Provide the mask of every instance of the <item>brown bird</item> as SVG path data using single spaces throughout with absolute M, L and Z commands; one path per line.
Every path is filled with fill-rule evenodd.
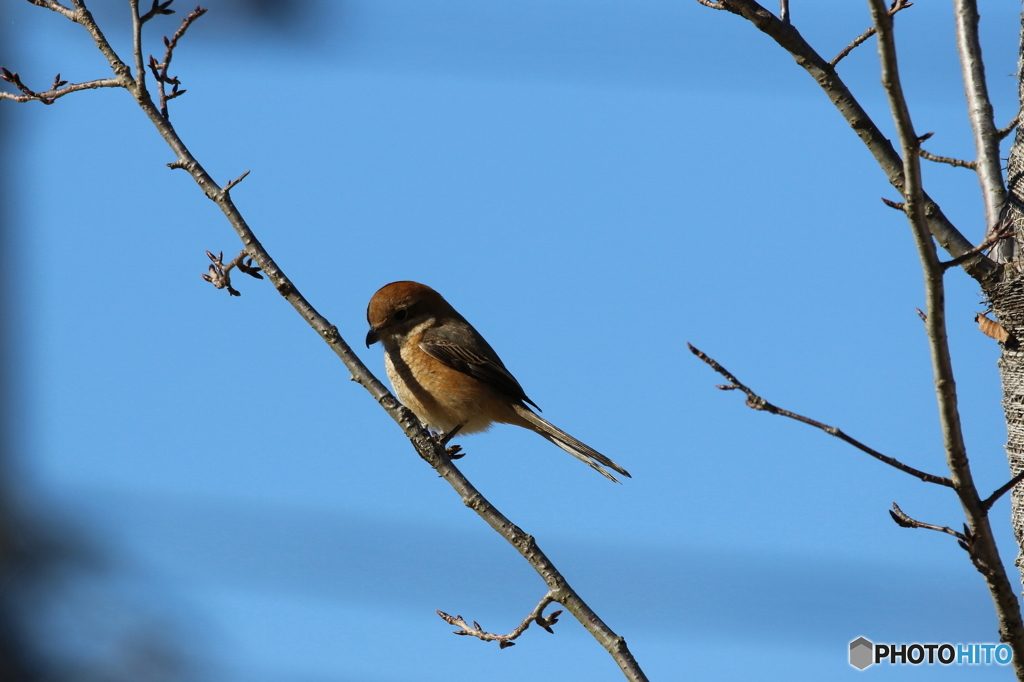
M 438 293 L 426 285 L 410 281 L 389 283 L 375 293 L 368 305 L 367 318 L 370 328 L 366 337 L 367 347 L 380 340 L 384 346 L 386 372 L 398 398 L 427 426 L 439 432 L 444 442 L 456 433 L 472 433 L 486 430 L 494 423 L 512 424 L 534 431 L 613 481 L 618 482 L 601 464 L 629 478 L 629 473 L 615 462 L 566 433 L 536 414 L 526 404 L 536 406 L 483 337 Z

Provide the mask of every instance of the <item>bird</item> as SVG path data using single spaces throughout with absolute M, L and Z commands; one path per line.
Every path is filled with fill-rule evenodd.
M 417 281 L 397 281 L 385 285 L 374 294 L 368 304 L 366 347 L 382 342 L 386 372 L 399 400 L 445 443 L 457 433 L 468 434 L 485 431 L 494 423 L 509 424 L 532 430 L 614 482 L 620 482 L 605 467 L 630 478 L 630 474 L 618 464 L 539 416 L 530 406 L 539 410 L 482 335 L 435 290 Z

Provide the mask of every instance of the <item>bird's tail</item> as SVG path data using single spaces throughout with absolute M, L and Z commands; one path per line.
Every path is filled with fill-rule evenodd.
M 607 457 L 561 430 L 535 413 L 524 405 L 514 405 L 515 413 L 526 422 L 526 426 L 538 433 L 574 457 L 587 464 L 612 481 L 619 482 L 614 476 L 600 465 L 606 466 L 627 477 L 632 477 L 626 470 Z

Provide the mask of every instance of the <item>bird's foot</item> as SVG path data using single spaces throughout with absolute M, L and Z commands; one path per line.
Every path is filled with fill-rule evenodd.
M 461 446 L 457 445 L 453 445 L 449 446 L 448 444 L 459 432 L 462 428 L 461 424 L 455 427 L 447 433 L 437 433 L 433 434 L 434 438 L 441 446 L 445 447 L 446 453 L 450 459 L 459 459 L 465 456 L 466 453 L 462 452 Z

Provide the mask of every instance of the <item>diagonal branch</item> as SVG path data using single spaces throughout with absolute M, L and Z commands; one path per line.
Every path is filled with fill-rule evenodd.
M 449 624 L 461 628 L 453 634 L 474 636 L 483 641 L 498 641 L 501 650 L 515 645 L 514 641 L 528 629 L 531 623 L 535 622 L 546 631 L 553 634 L 552 626 L 558 622 L 558 616 L 563 612 L 559 610 L 554 611 L 547 617 L 543 616 L 543 609 L 556 600 L 551 592 L 545 595 L 537 606 L 522 622 L 518 627 L 508 634 L 500 635 L 487 632 L 475 621 L 470 626 L 460 615 L 452 616 L 439 610 L 435 612 Z
M 879 452 L 846 434 L 837 428 L 775 406 L 758 395 L 712 358 L 688 343 L 690 351 L 729 381 L 729 385 L 719 385 L 718 388 L 724 390 L 739 390 L 746 394 L 747 398 L 746 404 L 753 409 L 767 412 L 799 421 L 819 429 L 847 443 L 879 460 L 893 467 L 927 482 L 953 488 L 953 482 L 948 478 L 937 476 L 923 472 Z
M 1022 115 L 1019 112 L 1009 123 L 1006 127 L 995 131 L 1000 141 L 1001 140 L 1009 136 L 1019 124 Z
M 77 22 L 76 12 L 54 0 L 28 0 L 33 4 L 53 11 L 63 15 L 70 20 Z
M 863 33 L 852 41 L 849 45 L 837 54 L 833 59 L 829 61 L 829 65 L 834 67 L 857 47 L 863 43 L 876 33 L 876 29 L 873 24 Z M 889 10 L 890 17 L 902 10 L 910 7 L 914 4 L 906 0 L 894 0 Z
M 92 38 L 97 47 L 107 60 L 113 72 L 122 82 L 126 88 L 135 86 L 130 67 L 122 61 L 105 37 L 91 13 L 85 5 L 83 0 L 73 0 L 76 10 L 72 11 L 53 0 L 28 0 L 34 4 L 50 9 L 63 15 L 76 23 L 82 25 Z
M 553 601 L 562 604 L 609 653 L 630 682 L 647 682 L 647 678 L 622 637 L 618 635 L 590 608 L 538 546 L 534 538 L 515 525 L 486 499 L 452 462 L 444 445 L 431 435 L 411 411 L 402 405 L 362 362 L 333 325 L 314 308 L 285 274 L 260 242 L 233 202 L 229 191 L 220 187 L 191 153 L 174 128 L 150 97 L 145 87 L 137 87 L 124 65 L 117 67 L 112 60 L 111 65 L 124 81 L 140 107 L 172 150 L 176 158 L 169 166 L 187 171 L 206 196 L 220 208 L 244 245 L 245 250 L 284 298 L 327 344 L 345 365 L 354 381 L 362 385 L 400 427 L 422 459 L 452 486 L 462 501 L 516 549 L 546 583 Z M 83 0 L 75 0 L 79 18 L 89 16 Z M 93 29 L 84 24 L 99 46 L 99 30 L 92 21 Z M 136 45 L 134 56 L 137 64 L 141 59 L 141 45 Z M 137 0 L 131 0 L 138 21 Z M 175 41 L 185 31 L 183 26 L 175 36 Z
M 224 190 L 226 192 L 228 192 L 234 187 L 240 183 L 250 174 L 251 170 L 247 170 L 235 179 L 230 181 L 225 185 Z
M 1011 238 L 1014 233 L 1014 228 L 1011 224 L 1001 230 L 991 235 L 984 241 L 976 247 L 970 252 L 949 261 L 944 261 L 940 263 L 941 267 L 946 270 L 959 265 L 965 260 L 969 258 L 975 253 L 984 251 L 1003 239 Z
M 983 508 L 987 511 L 991 509 L 991 508 L 999 498 L 1009 491 L 1024 479 L 1024 471 L 1022 471 L 1005 484 L 992 493 L 989 497 L 985 499 L 982 503 Z
M 812 77 L 862 141 L 886 175 L 891 184 L 906 197 L 903 161 L 891 143 L 856 99 L 832 66 L 813 49 L 794 26 L 785 24 L 754 0 L 728 0 L 725 9 L 748 20 L 758 29 L 773 39 L 793 56 L 798 64 Z M 974 248 L 973 244 L 960 233 L 931 198 L 924 194 L 924 212 L 929 230 L 943 248 L 953 257 L 957 257 Z M 979 254 L 974 258 L 964 263 L 964 268 L 971 276 L 980 281 L 999 276 L 1000 269 L 993 261 Z

